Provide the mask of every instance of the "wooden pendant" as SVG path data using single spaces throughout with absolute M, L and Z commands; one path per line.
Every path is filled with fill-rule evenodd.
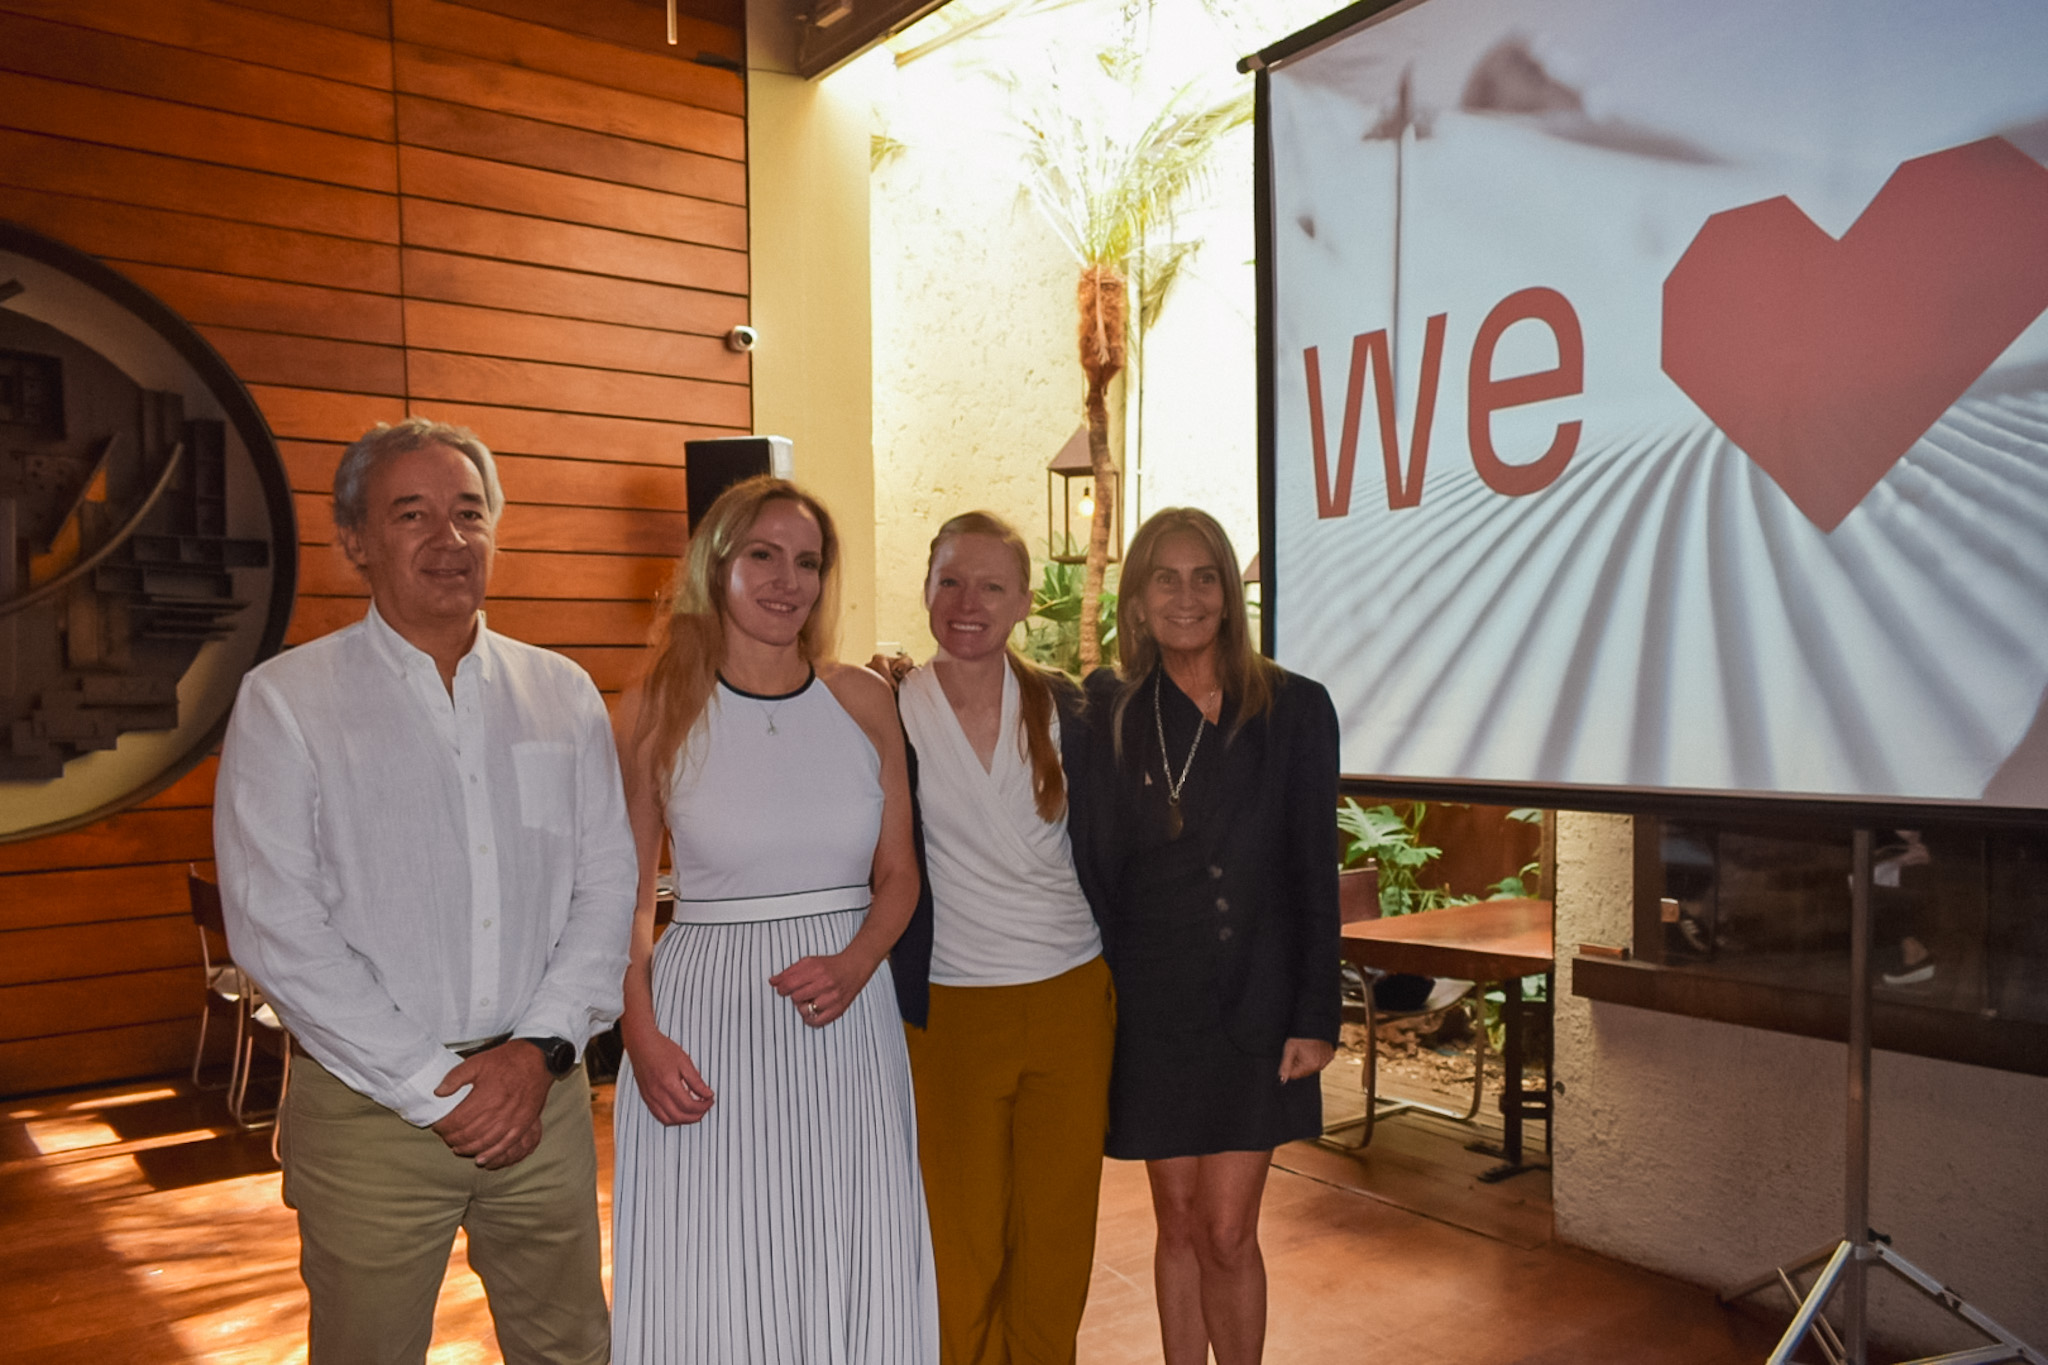
M 1184 826 L 1179 802 L 1170 799 L 1167 814 L 1167 829 L 1169 840 L 1176 840 L 1181 836 Z

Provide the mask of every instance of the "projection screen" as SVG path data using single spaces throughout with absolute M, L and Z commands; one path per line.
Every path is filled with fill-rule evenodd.
M 1268 647 L 1281 664 L 1327 683 L 1342 716 L 1344 773 L 1388 783 L 1487 784 L 1612 806 L 1618 794 L 1699 794 L 2037 813 L 2048 808 L 2048 72 L 2048 5 L 2029 0 L 1421 0 L 1338 21 L 1261 55 L 1263 542 Z

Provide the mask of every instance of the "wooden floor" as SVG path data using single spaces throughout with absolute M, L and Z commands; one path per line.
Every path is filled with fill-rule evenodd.
M 1408 1365 L 1747 1365 L 1767 1355 L 1774 1331 L 1716 1307 L 1708 1292 L 1551 1242 L 1547 1171 L 1484 1186 L 1474 1178 L 1491 1160 L 1462 1150 L 1469 1132 L 1430 1118 L 1405 1117 L 1382 1125 L 1368 1154 L 1355 1156 L 1304 1143 L 1280 1150 L 1269 1185 L 1261 1231 L 1272 1285 L 1269 1361 L 1282 1365 L 1387 1361 Z M 304 1360 L 303 1307 L 293 1215 L 281 1206 L 266 1133 L 238 1134 L 226 1123 L 219 1096 L 170 1081 L 0 1103 L 0 1360 L 56 1365 L 166 1365 L 201 1361 L 261 1365 Z M 1142 1167 L 1106 1162 L 1098 1252 L 1080 1365 L 1121 1365 L 1158 1360 L 1150 1281 L 1152 1225 Z M 441 1294 L 434 1365 L 497 1360 L 479 1284 L 458 1259 Z M 608 1196 L 610 1087 L 599 1088 L 601 1194 Z

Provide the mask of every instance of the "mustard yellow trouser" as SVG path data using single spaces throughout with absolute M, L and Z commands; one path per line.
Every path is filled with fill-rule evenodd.
M 543 1137 L 535 1153 L 511 1167 L 490 1172 L 449 1150 L 440 1138 L 351 1089 L 309 1057 L 295 1057 L 280 1137 L 285 1202 L 298 1211 L 302 1245 L 301 1268 L 310 1299 L 309 1357 L 313 1365 L 401 1365 L 425 1361 L 436 1302 L 458 1226 L 468 1230 L 468 1260 L 483 1281 L 503 1356 L 508 1365 L 602 1365 L 609 1357 L 609 1317 L 602 1286 L 590 1090 L 581 1067 L 554 1084 L 543 1111 Z
M 919 1145 L 936 1264 L 943 1365 L 1072 1365 L 1091 1272 L 1115 1022 L 1114 994 L 1107 967 L 1099 957 L 1052 979 L 1018 986 L 932 987 L 928 1025 L 906 1028 L 916 1097 Z

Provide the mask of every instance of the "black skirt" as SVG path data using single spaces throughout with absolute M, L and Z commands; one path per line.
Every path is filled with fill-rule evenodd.
M 1151 1160 L 1235 1151 L 1265 1151 L 1290 1141 L 1320 1136 L 1322 1120 L 1320 1078 L 1314 1075 L 1283 1084 L 1279 1078 L 1281 1052 L 1253 1054 L 1231 1039 L 1222 1022 L 1215 967 L 1213 896 L 1203 897 L 1204 885 L 1162 887 L 1141 900 L 1125 901 L 1118 977 L 1118 1017 L 1106 1153 L 1121 1160 Z

